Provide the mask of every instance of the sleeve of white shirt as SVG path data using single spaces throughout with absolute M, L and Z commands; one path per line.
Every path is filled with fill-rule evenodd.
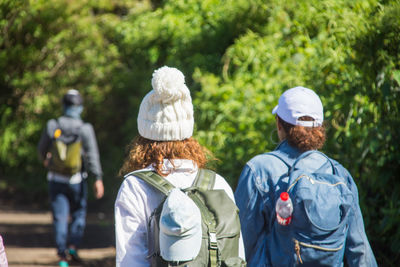
M 116 257 L 116 267 L 123 267 L 128 266 L 147 267 L 151 265 L 146 259 L 148 254 L 147 241 L 147 229 L 144 208 L 145 201 L 142 197 L 140 190 L 140 186 L 135 186 L 135 180 L 131 180 L 125 179 L 120 188 L 115 204 Z
M 234 195 L 232 189 L 228 183 L 227 184 L 226 180 L 219 175 L 217 173 L 214 188 L 215 189 L 220 189 L 224 190 L 227 194 L 232 200 L 235 203 Z M 243 245 L 242 233 L 240 231 L 239 246 L 239 257 L 243 259 L 243 260 L 247 259 L 245 257 L 244 243 Z

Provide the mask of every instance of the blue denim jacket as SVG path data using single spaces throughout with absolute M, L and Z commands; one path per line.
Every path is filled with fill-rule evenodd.
M 247 163 L 242 171 L 235 194 L 235 199 L 240 211 L 239 215 L 241 221 L 243 238 L 248 266 L 272 266 L 270 253 L 273 249 L 268 248 L 267 237 L 270 233 L 271 223 L 271 218 L 274 214 L 274 191 L 287 186 L 287 180 L 283 179 L 286 175 L 288 171 L 287 165 L 277 158 L 267 153 L 256 156 Z M 351 211 L 349 221 L 349 229 L 345 247 L 345 256 L 349 266 L 377 266 L 376 261 L 366 235 L 362 216 L 359 204 L 358 191 L 355 182 L 347 170 L 337 162 L 332 160 L 336 168 L 342 176 L 346 178 L 348 185 L 354 195 L 354 205 Z M 287 141 L 283 141 L 275 150 L 276 153 L 291 166 L 301 152 L 289 145 Z M 324 169 L 328 164 L 327 159 L 321 156 L 320 160 L 316 160 L 308 170 Z M 328 166 L 326 169 L 328 173 Z

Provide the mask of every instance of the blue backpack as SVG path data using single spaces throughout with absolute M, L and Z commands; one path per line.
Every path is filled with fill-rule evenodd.
M 340 176 L 331 159 L 321 152 L 315 151 L 307 151 L 299 156 L 291 166 L 277 154 L 269 153 L 285 163 L 289 169 L 286 179 L 288 179 L 287 186 L 275 191 L 275 200 L 277 200 L 281 192 L 286 189 L 293 203 L 292 222 L 286 226 L 281 225 L 276 221 L 275 208 L 270 223 L 271 231 L 267 238 L 270 251 L 270 258 L 272 266 L 342 266 L 350 212 L 353 201 L 353 197 L 344 177 Z M 315 157 L 325 157 L 332 170 L 327 172 L 325 164 L 317 170 L 308 171 L 313 164 Z

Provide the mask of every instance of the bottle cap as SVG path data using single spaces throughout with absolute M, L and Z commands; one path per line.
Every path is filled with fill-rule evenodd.
M 289 194 L 286 192 L 282 192 L 280 195 L 281 200 L 286 201 L 289 199 Z

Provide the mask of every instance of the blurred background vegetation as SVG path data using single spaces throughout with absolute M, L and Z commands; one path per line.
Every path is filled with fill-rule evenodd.
M 314 89 L 321 97 L 324 104 L 328 138 L 323 151 L 343 164 L 352 174 L 358 186 L 361 205 L 368 235 L 379 264 L 383 266 L 395 266 L 400 260 L 400 146 L 400 1 L 380 0 L 223 0 L 79 0 L 0 0 L 0 189 L 2 197 L 13 198 L 22 203 L 47 204 L 47 191 L 46 172 L 37 158 L 36 145 L 47 120 L 61 114 L 61 97 L 69 88 L 76 88 L 84 94 L 85 104 L 84 119 L 94 125 L 100 149 L 102 165 L 105 173 L 106 196 L 99 205 L 110 212 L 122 179 L 116 175 L 126 154 L 125 147 L 137 133 L 136 120 L 139 105 L 143 96 L 151 89 L 151 75 L 154 69 L 166 65 L 179 68 L 184 73 L 194 101 L 196 121 L 195 137 L 220 159 L 214 167 L 235 187 L 242 167 L 252 156 L 274 149 L 277 141 L 272 110 L 284 90 L 299 85 Z

